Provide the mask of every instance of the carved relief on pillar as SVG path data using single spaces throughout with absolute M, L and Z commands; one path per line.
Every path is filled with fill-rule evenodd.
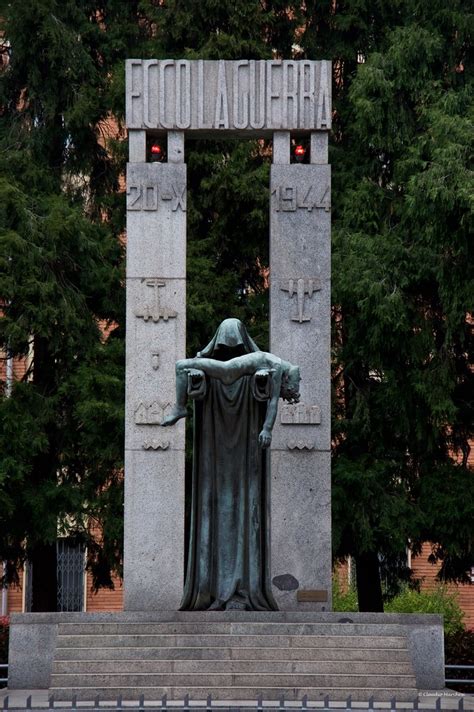
M 145 322 L 150 320 L 156 323 L 161 319 L 167 321 L 171 318 L 176 318 L 178 312 L 162 307 L 160 301 L 159 289 L 166 286 L 167 283 L 157 278 L 144 278 L 140 281 L 153 290 L 152 304 L 147 304 L 143 307 L 135 311 L 135 316 L 139 318 L 143 318 Z
M 312 185 L 306 186 L 286 184 L 282 184 L 274 187 L 271 191 L 271 207 L 276 213 L 296 212 L 301 209 L 309 212 L 320 209 L 329 212 L 331 211 L 330 194 L 330 185 Z
M 162 404 L 156 400 L 155 400 L 148 404 L 142 401 L 139 402 L 134 411 L 134 421 L 136 425 L 160 425 L 163 419 L 167 414 L 169 409 L 171 408 L 171 404 L 169 403 Z
M 151 365 L 153 370 L 155 371 L 159 369 L 160 363 L 160 352 L 157 350 L 153 350 L 151 353 Z
M 170 441 L 166 440 L 150 439 L 144 441 L 142 446 L 144 450 L 167 450 L 170 445 Z
M 309 440 L 300 438 L 300 439 L 289 440 L 287 443 L 287 449 L 292 450 L 298 450 L 302 451 L 303 450 L 310 451 L 315 449 L 315 445 L 314 441 Z
M 301 402 L 296 404 L 285 404 L 281 406 L 280 415 L 280 421 L 282 425 L 313 425 L 321 423 L 321 413 L 319 405 L 309 405 Z
M 130 181 L 127 187 L 127 210 L 132 211 L 157 211 L 160 205 L 160 201 L 164 201 L 170 204 L 172 212 L 179 210 L 186 212 L 186 184 L 171 184 L 169 188 L 163 189 L 156 183 L 134 183 Z
M 311 321 L 311 317 L 305 313 L 305 307 L 306 297 L 312 298 L 314 292 L 321 290 L 321 281 L 317 278 L 309 278 L 302 277 L 298 278 L 291 278 L 280 287 L 282 291 L 288 292 L 290 300 L 296 295 L 296 313 L 291 317 L 291 321 L 302 323 Z

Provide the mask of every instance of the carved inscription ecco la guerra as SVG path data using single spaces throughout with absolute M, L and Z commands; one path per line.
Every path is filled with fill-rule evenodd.
M 153 300 L 151 305 L 147 304 L 142 308 L 135 311 L 135 316 L 139 318 L 143 318 L 145 322 L 152 320 L 155 324 L 161 319 L 167 321 L 171 318 L 177 318 L 177 311 L 167 309 L 161 306 L 160 302 L 159 289 L 166 286 L 166 283 L 156 278 L 144 278 L 140 281 L 153 290 Z
M 320 280 L 316 278 L 296 278 L 288 280 L 288 283 L 281 286 L 281 290 L 288 292 L 290 299 L 296 294 L 297 310 L 296 315 L 292 316 L 290 320 L 300 323 L 311 321 L 311 317 L 304 313 L 305 302 L 305 298 L 307 295 L 310 299 L 315 291 L 319 291 L 321 288 Z
M 316 405 L 310 405 L 303 403 L 299 403 L 297 404 L 285 404 L 281 407 L 280 414 L 280 422 L 284 425 L 291 425 L 295 424 L 302 425 L 306 425 L 321 424 L 321 414 L 320 407 Z
M 224 129 L 249 131 L 279 129 L 331 130 L 331 66 L 329 61 L 294 60 L 246 60 L 228 61 L 129 59 L 126 64 L 126 121 L 129 128 L 159 128 L 171 130 L 183 130 Z
M 173 212 L 180 210 L 186 213 L 186 184 L 178 185 L 172 184 L 168 187 L 163 188 L 154 183 L 137 183 L 129 182 L 127 189 L 127 209 L 133 211 L 157 211 L 161 201 L 169 203 Z
M 314 185 L 305 186 L 287 185 L 279 185 L 272 189 L 271 193 L 272 199 L 272 207 L 277 212 L 295 212 L 299 209 L 306 209 L 309 213 L 316 209 L 323 209 L 327 212 L 331 211 L 330 198 L 330 188 L 328 184 L 321 187 Z

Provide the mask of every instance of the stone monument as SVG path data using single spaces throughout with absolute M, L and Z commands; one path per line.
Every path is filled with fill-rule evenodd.
M 329 61 L 203 61 L 130 59 L 127 63 L 127 116 L 130 156 L 127 173 L 127 281 L 125 527 L 124 575 L 125 611 L 118 613 L 18 613 L 11 617 L 9 655 L 9 688 L 49 688 L 58 700 L 135 699 L 144 694 L 150 700 L 190 698 L 240 700 L 300 698 L 319 700 L 330 693 L 332 699 L 413 699 L 419 691 L 444 687 L 443 627 L 440 616 L 365 613 L 331 614 L 330 468 L 330 172 L 326 147 L 331 123 L 331 69 Z M 184 587 L 184 428 L 182 420 L 167 429 L 160 426 L 171 419 L 176 386 L 175 362 L 185 357 L 186 297 L 186 167 L 184 161 L 184 136 L 268 137 L 273 139 L 270 197 L 270 351 L 301 367 L 300 401 L 280 401 L 272 435 L 265 516 L 270 556 L 269 596 L 279 610 L 178 611 Z M 311 148 L 309 165 L 290 163 L 290 139 L 307 135 Z M 167 163 L 147 163 L 147 137 L 167 139 Z M 200 355 L 213 358 L 221 337 L 217 335 Z M 242 331 L 244 350 L 251 358 L 255 349 Z M 262 428 L 260 445 L 268 445 L 269 435 Z
M 279 610 L 331 610 L 330 435 L 330 171 L 327 152 L 328 132 L 331 126 L 331 66 L 329 61 L 205 61 L 132 59 L 127 61 L 127 124 L 129 132 L 130 159 L 127 172 L 127 339 L 124 580 L 125 608 L 130 611 L 177 610 L 182 598 L 184 574 L 184 433 L 182 422 L 166 430 L 159 427 L 175 398 L 174 362 L 185 356 L 186 302 L 186 167 L 184 161 L 184 137 L 270 137 L 274 140 L 270 193 L 270 350 L 301 366 L 301 403 L 282 405 L 274 431 L 270 460 L 269 526 L 272 593 Z M 146 163 L 147 135 L 168 137 L 167 163 Z M 291 135 L 310 138 L 310 165 L 289 164 Z

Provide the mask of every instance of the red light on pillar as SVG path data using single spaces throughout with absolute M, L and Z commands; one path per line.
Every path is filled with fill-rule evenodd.
M 306 149 L 303 145 L 299 144 L 295 146 L 294 151 L 294 155 L 296 160 L 300 162 L 303 161 L 306 153 Z
M 160 144 L 155 143 L 150 146 L 150 160 L 153 162 L 159 162 L 163 160 L 163 150 Z

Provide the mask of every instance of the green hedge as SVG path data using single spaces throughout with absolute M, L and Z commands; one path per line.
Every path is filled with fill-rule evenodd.
M 334 575 L 333 582 L 333 610 L 339 612 L 351 612 L 358 611 L 358 605 L 357 592 L 355 588 L 351 587 L 345 592 L 342 591 L 338 578 Z
M 464 628 L 463 621 L 464 614 L 458 603 L 458 598 L 456 593 L 449 592 L 446 586 L 440 585 L 435 589 L 431 591 L 417 591 L 407 587 L 399 594 L 385 604 L 385 613 L 429 613 L 442 614 L 444 621 L 444 628 L 446 636 L 462 632 Z M 333 584 L 333 611 L 358 611 L 357 591 L 351 587 L 347 592 L 342 592 L 338 581 L 336 578 Z
M 432 591 L 417 591 L 412 589 L 406 588 L 385 605 L 386 612 L 407 613 L 425 613 L 442 614 L 444 621 L 444 630 L 446 635 L 450 635 L 464 630 L 463 620 L 464 614 L 459 605 L 457 593 L 449 592 L 446 586 L 440 585 Z

